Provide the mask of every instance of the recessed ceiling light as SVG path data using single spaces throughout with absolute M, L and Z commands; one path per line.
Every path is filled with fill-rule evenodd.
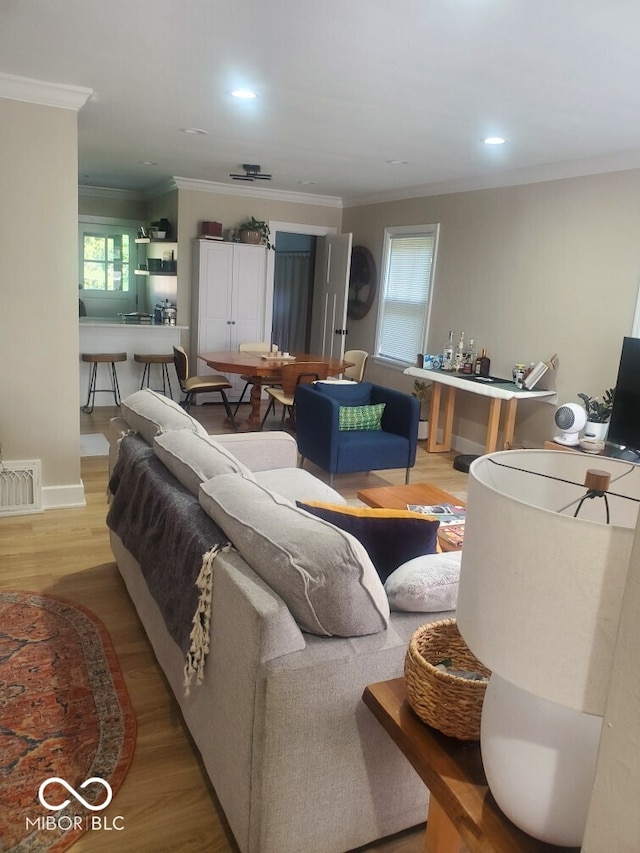
M 498 136 L 490 136 L 483 140 L 485 144 L 490 145 L 501 145 L 506 143 L 506 139 Z
M 140 161 L 141 164 L 147 166 L 157 166 L 160 164 L 156 161 L 142 160 L 144 161 Z
M 298 183 L 302 185 L 314 185 L 315 183 L 315 181 L 307 180 L 299 180 Z
M 409 161 L 405 160 L 397 159 L 392 159 L 385 161 L 389 164 L 394 165 L 404 165 L 409 164 Z
M 236 98 L 241 99 L 248 100 L 256 98 L 256 93 L 248 89 L 240 88 L 231 91 L 231 95 Z
M 209 131 L 199 128 L 181 128 L 181 132 L 191 135 L 207 135 Z

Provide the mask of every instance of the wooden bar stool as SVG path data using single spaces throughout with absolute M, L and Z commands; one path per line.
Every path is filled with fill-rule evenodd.
M 134 353 L 134 361 L 140 363 L 144 364 L 140 388 L 141 390 L 145 387 L 150 387 L 150 373 L 152 364 L 158 364 L 161 366 L 162 378 L 162 392 L 166 396 L 168 387 L 168 396 L 173 399 L 171 384 L 167 365 L 174 363 L 174 359 L 173 354 L 144 354 Z
M 95 401 L 95 394 L 105 392 L 113 394 L 115 405 L 119 406 L 121 401 L 116 369 L 116 362 L 123 362 L 127 360 L 127 352 L 121 352 L 119 353 L 81 353 L 81 360 L 90 363 L 90 367 L 88 395 L 86 404 L 82 407 L 82 411 L 90 414 L 93 410 Z M 111 388 L 107 389 L 98 389 L 96 386 L 98 365 L 102 363 L 108 364 L 110 373 Z

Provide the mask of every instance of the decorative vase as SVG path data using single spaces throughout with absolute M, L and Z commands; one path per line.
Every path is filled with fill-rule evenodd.
M 420 419 L 418 425 L 418 440 L 426 440 L 428 437 L 429 428 L 429 424 L 428 420 L 424 420 Z
M 592 440 L 601 441 L 605 441 L 608 431 L 609 423 L 602 423 L 590 421 L 587 421 L 584 430 L 584 437 Z
M 240 232 L 240 238 L 242 243 L 248 244 L 259 245 L 262 241 L 262 236 L 259 231 L 242 229 Z

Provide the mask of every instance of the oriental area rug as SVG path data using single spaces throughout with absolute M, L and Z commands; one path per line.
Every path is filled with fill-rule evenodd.
M 7 853 L 60 853 L 70 847 L 84 832 L 123 828 L 124 817 L 118 813 L 117 801 L 110 805 L 129 768 L 135 747 L 136 722 L 119 665 L 107 630 L 90 610 L 60 598 L 25 592 L 0 592 L 0 852 Z

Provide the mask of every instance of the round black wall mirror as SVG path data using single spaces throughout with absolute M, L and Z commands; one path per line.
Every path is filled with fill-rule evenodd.
M 347 311 L 348 317 L 352 319 L 362 319 L 369 311 L 373 303 L 377 288 L 377 277 L 375 264 L 372 254 L 366 247 L 356 246 L 352 250 L 349 284 L 349 291 Z

